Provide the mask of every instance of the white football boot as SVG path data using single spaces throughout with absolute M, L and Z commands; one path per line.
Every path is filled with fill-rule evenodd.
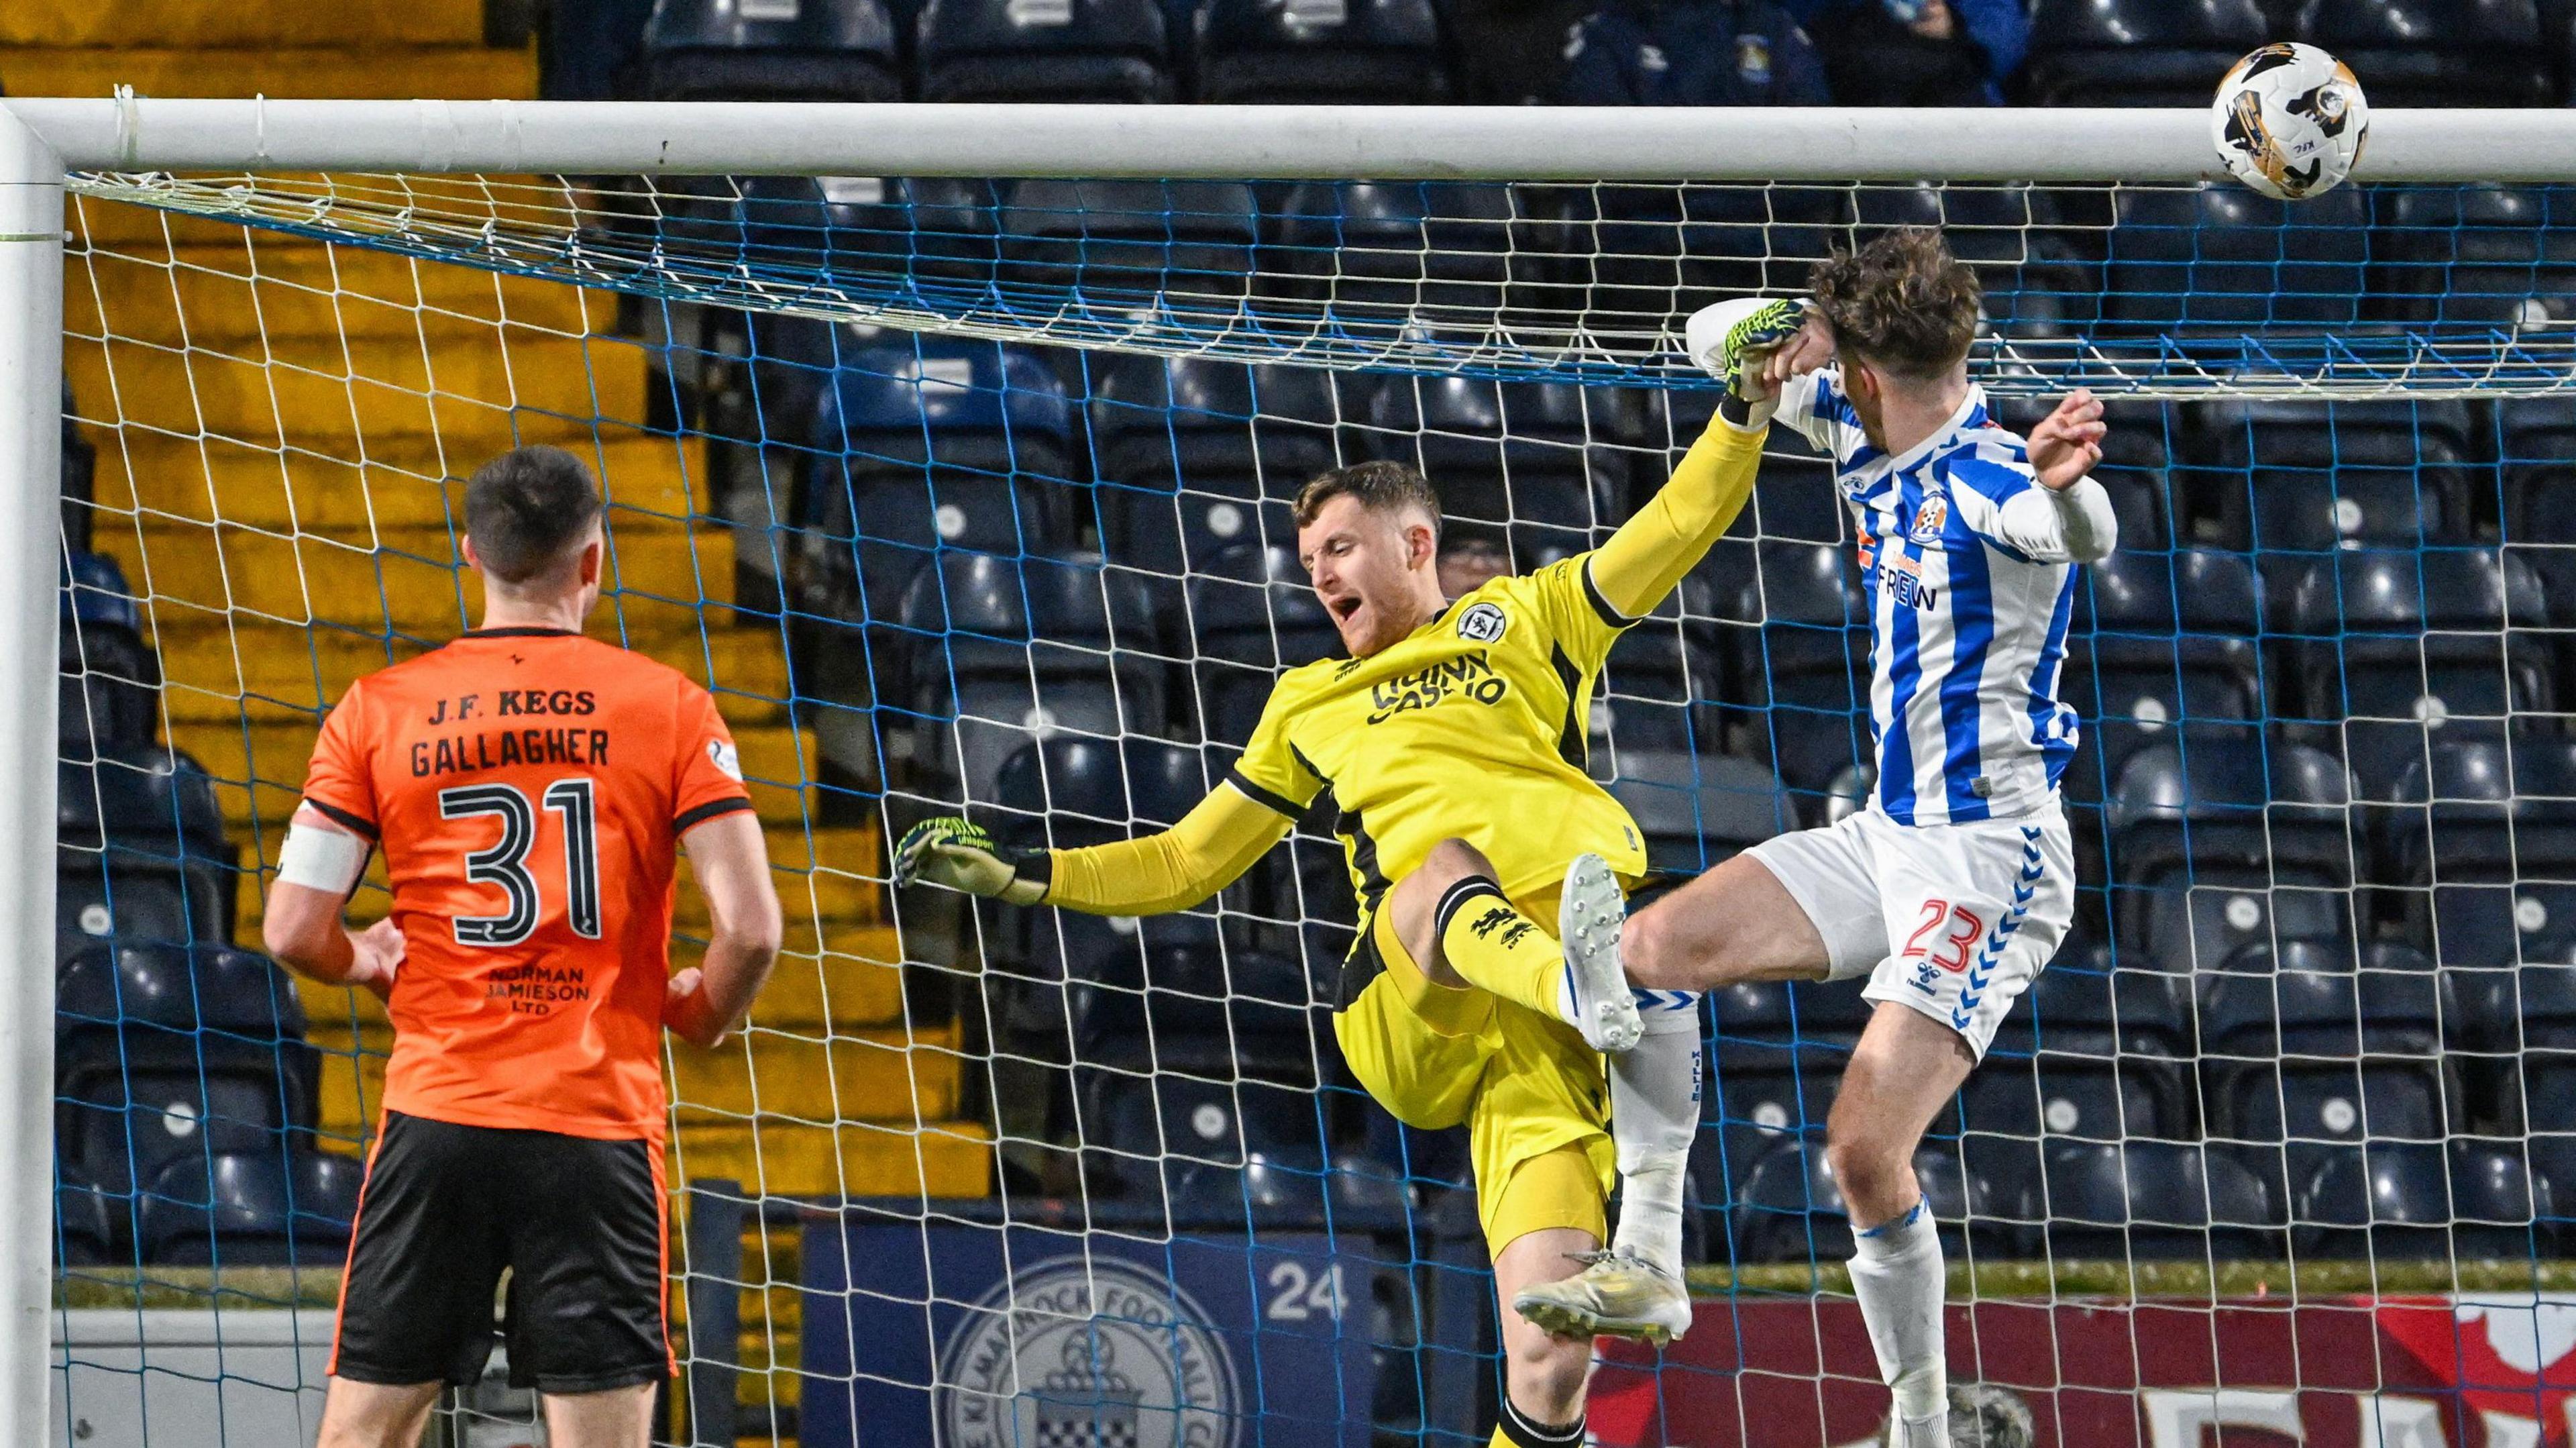
M 1578 1254 L 1586 1270 L 1572 1277 L 1524 1288 L 1512 1300 L 1513 1311 L 1553 1335 L 1581 1338 L 1605 1336 L 1635 1340 L 1661 1346 L 1684 1337 L 1692 1322 L 1692 1304 L 1683 1283 L 1635 1256 L 1615 1250 Z
M 1591 1048 L 1606 1055 L 1623 1053 L 1634 1047 L 1642 1036 L 1642 1024 L 1621 958 L 1620 941 L 1625 919 L 1625 897 L 1616 877 L 1601 855 L 1587 853 L 1576 856 L 1567 869 L 1560 896 L 1559 938 L 1566 962 L 1564 977 L 1569 1018 Z

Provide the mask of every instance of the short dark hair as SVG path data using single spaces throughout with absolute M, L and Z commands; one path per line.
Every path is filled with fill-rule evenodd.
M 1838 253 L 1814 265 L 1810 291 L 1834 333 L 1838 348 L 1848 349 L 1869 363 L 1907 379 L 1926 380 L 1940 376 L 1966 357 L 1980 321 L 1981 286 L 1972 270 L 1954 258 L 1937 230 L 1923 227 L 1892 228 L 1854 252 Z
M 1374 460 L 1326 471 L 1313 478 L 1300 490 L 1292 509 L 1293 522 L 1300 530 L 1311 525 L 1325 504 L 1337 497 L 1354 496 L 1367 509 L 1392 512 L 1413 505 L 1428 513 L 1437 537 L 1441 510 L 1438 494 L 1419 471 L 1398 461 Z
M 556 567 L 586 535 L 602 511 L 602 501 L 583 462 L 563 449 L 543 445 L 518 447 L 481 466 L 468 482 L 465 505 L 467 531 L 484 572 L 508 585 L 524 584 Z

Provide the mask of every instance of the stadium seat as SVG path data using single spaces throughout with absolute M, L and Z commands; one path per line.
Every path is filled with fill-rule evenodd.
M 1746 1172 L 1733 1211 L 1735 1254 L 1740 1262 L 1837 1263 L 1851 1258 L 1853 1226 L 1827 1165 L 1821 1133 L 1785 1139 Z M 2000 1226 L 1988 1182 L 1962 1167 L 1957 1156 L 1934 1145 L 1917 1152 L 1912 1164 L 1926 1204 L 1938 1225 L 1944 1251 L 1954 1258 L 1967 1254 L 1967 1235 Z
M 919 99 L 928 102 L 1114 103 L 1175 100 L 1178 88 L 1170 69 L 1164 11 L 1151 0 L 926 0 L 917 19 L 915 47 Z
M 2576 1149 L 2576 1126 L 2553 1107 L 2576 1090 L 2576 966 L 2567 959 L 2571 941 L 2563 930 L 2526 948 L 2532 956 L 2548 949 L 2557 959 L 2492 969 L 2449 969 L 2442 972 L 2445 989 L 2444 1033 L 2455 1062 L 2483 1087 L 2473 1088 L 2475 1125 L 2516 1135 L 2527 1131 L 2561 1138 Z M 2576 1190 L 2576 1176 L 2564 1183 Z
M 2576 922 L 2576 867 L 2576 748 L 2561 738 L 2527 737 L 2511 740 L 2468 740 L 2436 749 L 2401 776 L 2392 791 L 2397 806 L 2378 812 L 2378 877 L 2391 887 L 2393 913 L 2407 937 L 2433 952 L 2442 966 L 2490 969 L 2515 965 L 2524 959 L 2524 946 L 2565 934 Z
M 1016 286 L 1077 289 L 1088 305 L 1108 311 L 1148 306 L 1166 295 L 1185 310 L 1205 311 L 1211 303 L 1185 300 L 1240 295 L 1253 272 L 1258 230 L 1253 192 L 1243 183 L 1203 181 L 1114 181 L 1032 178 L 1016 184 L 1001 218 L 1003 280 Z
M 1507 529 L 1515 552 L 1526 561 L 1590 548 L 1625 516 L 1623 456 L 1615 444 L 1626 441 L 1625 429 L 1591 389 L 1562 383 L 1499 382 L 1462 376 L 1385 378 L 1368 403 L 1365 445 L 1372 455 L 1415 465 L 1439 492 L 1446 519 Z
M 1306 182 L 1289 189 L 1266 224 L 1271 243 L 1261 270 L 1301 301 L 1328 304 L 1344 326 L 1372 327 L 1391 340 L 1401 329 L 1488 328 L 1515 285 L 1542 279 L 1551 260 L 1543 247 L 1532 253 L 1539 223 L 1522 215 L 1522 198 L 1509 187 L 1478 182 Z
M 1212 0 L 1197 13 L 1193 49 L 1197 99 L 1208 103 L 1428 103 L 1449 99 L 1452 88 L 1437 12 L 1429 0 Z
M 2571 211 L 2576 211 L 2576 192 L 2469 185 L 2399 190 L 2388 197 L 2379 248 L 2383 258 L 2374 284 L 2386 313 L 2396 320 L 2487 329 L 2576 321 L 2576 237 L 2570 234 Z
M 2355 850 L 2347 818 L 2347 783 L 2341 764 L 2316 750 L 2243 733 L 2186 730 L 2178 744 L 2158 744 L 2133 755 L 2122 771 L 2110 802 L 2112 911 L 2118 948 L 2180 973 L 2211 965 L 2248 945 L 2303 939 L 2349 940 L 2355 937 L 2352 864 Z
M 359 1158 L 324 1152 L 298 1151 L 282 1156 L 274 1152 L 197 1155 L 169 1162 L 152 1183 L 138 1214 L 138 1236 L 145 1261 L 163 1265 L 334 1266 L 345 1260 L 365 1167 Z
M 2161 972 L 2111 968 L 2107 949 L 2050 964 L 2003 1022 L 1983 1063 L 1964 1085 L 1955 1110 L 1934 1117 L 1935 1135 L 1959 1134 L 1965 1158 L 1993 1182 L 2035 1180 L 2044 1143 L 2057 1139 L 2185 1139 L 2192 1133 L 2192 1097 L 2180 1061 L 2189 1053 L 2191 1010 L 2186 982 Z
M 1575 254 L 1589 257 L 1593 325 L 1614 340 L 1622 333 L 1655 334 L 1717 295 L 1805 292 L 1813 263 L 1849 241 L 1852 214 L 1848 190 L 1809 186 L 1713 185 L 1678 188 L 1668 185 L 1603 185 L 1586 188 L 1572 199 Z
M 319 1058 L 304 1040 L 305 1014 L 289 980 L 262 956 L 223 947 L 102 946 L 84 950 L 60 967 L 57 979 L 57 1115 L 62 1154 L 99 1188 L 118 1193 L 150 1181 L 165 1162 L 227 1151 L 281 1151 L 291 1129 L 309 1129 L 315 1119 Z
M 193 759 L 175 751 L 147 748 L 103 756 L 91 764 L 66 760 L 58 766 L 57 825 L 57 960 L 98 942 L 180 944 L 216 942 L 232 938 L 237 884 L 236 846 L 226 838 L 211 781 Z
M 2441 988 L 2429 961 L 2407 947 L 2380 942 L 2365 948 L 2358 960 L 2319 942 L 2290 942 L 2269 953 L 2277 968 L 2266 973 L 2240 968 L 2202 978 L 2199 1005 L 2205 1098 L 2212 1104 L 2211 1134 L 2238 1140 L 2301 1144 L 2378 1139 L 2437 1140 L 2460 1121 L 2457 1071 L 2441 1056 Z M 2261 963 L 2259 949 L 2239 966 Z M 2291 1165 L 2296 1175 L 2301 1154 L 2294 1150 Z
M 1716 1106 L 1714 1122 L 1726 1180 L 1738 1183 L 1780 1142 L 1804 1132 L 1822 1133 L 1842 1071 L 1872 1009 L 1859 996 L 1859 981 L 1824 984 L 1741 983 L 1708 993 L 1715 1024 L 1715 1047 L 1708 1055 L 1709 1089 Z
M 1065 529 L 1054 499 L 1070 474 L 1071 413 L 1058 378 L 1036 355 L 986 342 L 920 336 L 900 345 L 845 352 L 812 427 L 813 455 L 794 512 L 817 583 L 808 610 L 826 618 L 879 623 L 891 620 L 914 575 L 937 549 L 965 549 L 998 554 L 1042 553 Z
M 2470 536 L 2468 461 L 2471 429 L 2467 404 L 2454 400 L 2351 402 L 2321 407 L 2310 401 L 2242 398 L 2202 405 L 2187 436 L 2200 492 L 2221 535 L 2260 550 L 2317 552 L 2369 543 L 2408 544 L 2461 542 Z
M 793 272 L 828 271 L 840 285 L 862 288 L 907 284 L 935 288 L 954 282 L 991 283 L 998 269 L 999 182 L 960 178 L 762 176 L 741 179 L 733 218 L 739 233 L 719 240 L 747 248 L 746 260 Z M 775 323 L 796 319 L 756 313 L 750 319 Z
M 2274 201 L 2234 185 L 2193 190 L 2123 188 L 2114 193 L 2115 225 L 2108 239 L 2110 306 L 2105 324 L 2123 333 L 2188 341 L 2195 335 L 2236 336 L 2248 328 L 2347 329 L 2360 321 L 2369 233 L 2368 204 L 2360 188 L 2343 188 L 2295 204 Z
M 808 0 L 784 8 L 784 18 L 770 18 L 780 7 L 761 12 L 722 0 L 660 0 L 645 31 L 643 62 L 646 97 L 657 100 L 892 101 L 904 99 L 895 25 L 882 0 Z
M 1648 615 L 1621 635 L 1614 647 L 1592 702 L 1588 768 L 1599 778 L 1635 772 L 1623 768 L 1624 751 L 1689 751 L 1716 738 L 1715 704 L 1723 684 L 1722 652 L 1712 635 L 1712 621 L 1719 612 L 1711 586 L 1698 577 L 1688 577 Z
M 2096 1261 L 2248 1258 L 2279 1261 L 2284 1204 L 2272 1196 L 2262 1180 L 2230 1156 L 2182 1143 L 2132 1140 L 2121 1142 L 2060 1142 L 2046 1151 L 2031 1213 L 2044 1224 L 2046 1250 L 2055 1259 Z
M 2518 559 L 2484 548 L 2341 550 L 2308 566 L 2292 598 L 2290 669 L 2301 681 L 2300 716 L 2329 724 L 2339 720 L 2342 749 L 2365 799 L 2390 799 L 2400 776 L 2424 761 L 2428 750 L 2444 751 L 2475 740 L 2500 740 L 2512 715 L 2553 708 L 2554 693 L 2549 656 L 2534 629 L 2546 620 L 2540 586 Z
M 1003 763 L 1026 742 L 1061 729 L 1099 735 L 1164 732 L 1168 701 L 1162 670 L 1153 653 L 1156 631 L 1148 596 L 1131 574 L 1104 569 L 1095 554 L 1017 560 L 979 553 L 941 552 L 908 589 L 899 617 L 910 642 L 904 699 L 921 739 L 914 762 L 940 778 L 961 781 L 969 802 L 995 801 L 995 780 Z
M 1984 316 L 1997 333 L 2044 335 L 2093 321 L 2100 304 L 2100 280 L 2065 240 L 2058 211 L 2049 191 L 2017 183 L 1998 185 L 1939 185 L 1928 183 L 1862 186 L 1855 194 L 1856 239 L 1864 244 L 1881 229 L 1908 226 L 1940 228 L 1953 254 L 1973 268 L 1982 286 Z
M 1087 411 L 1100 495 L 1103 549 L 1113 564 L 1169 576 L 1203 570 L 1218 549 L 1249 541 L 1294 548 L 1288 504 L 1307 479 L 1338 464 L 1336 399 L 1329 376 L 1312 369 L 1237 364 L 1206 359 L 1124 356 L 1098 366 Z
M 150 745 L 159 732 L 160 663 L 156 652 L 142 637 L 140 612 L 116 562 L 99 554 L 69 553 L 60 614 L 61 673 L 58 728 L 64 758 L 82 760 Z
M 77 1168 L 61 1159 L 58 1146 L 55 1195 L 60 1267 L 136 1266 L 133 1244 L 133 1219 L 137 1200 L 132 1192 L 106 1190 L 82 1177 Z
M 1758 547 L 1758 573 L 1744 582 L 1734 616 L 1760 622 L 1760 629 L 1741 632 L 1728 698 L 1762 714 L 1753 752 L 1774 760 L 1783 779 L 1794 789 L 1819 789 L 1838 772 L 1871 759 L 1869 708 L 1871 615 L 1850 553 L 1832 546 L 1763 541 Z
M 2262 664 L 2255 640 L 2262 627 L 2256 576 L 2240 555 L 2197 549 L 2168 554 L 2126 548 L 2085 569 L 2076 586 L 2072 620 L 2058 692 L 2082 720 L 2082 740 L 2062 782 L 2072 798 L 2098 800 L 2132 754 L 2195 723 L 2244 724 L 2263 716 Z
M 2036 104 L 2063 106 L 2206 106 L 2218 78 L 2245 54 L 2275 38 L 2271 23 L 2255 0 L 2038 0 L 2032 18 L 2030 58 L 2026 68 L 2030 96 Z
M 1631 750 L 1621 752 L 1619 774 L 1608 786 L 1644 834 L 1650 869 L 1659 873 L 1696 874 L 1715 866 L 1751 845 L 1797 827 L 1797 810 L 1775 775 L 1763 764 L 1725 755 Z
M 1218 1081 L 1170 1071 L 1147 1075 L 1101 1072 L 1085 1094 L 1082 1139 L 1094 1146 L 1094 1180 L 1120 1185 L 1128 1194 L 1146 1196 L 1175 1185 L 1194 1167 L 1243 1168 L 1251 1156 L 1321 1155 L 1320 1097 L 1311 1090 L 1244 1080 Z
M 1247 542 L 1219 551 L 1208 572 L 1190 579 L 1190 619 L 1196 635 L 1197 688 L 1203 728 L 1209 740 L 1236 745 L 1248 739 L 1279 671 L 1337 653 L 1340 638 L 1291 548 Z
M 2461 1139 L 2447 1143 L 2373 1141 L 2332 1149 L 2307 1176 L 2296 1207 L 2293 1250 L 2302 1256 L 2324 1258 L 2475 1260 L 2527 1260 L 2541 1251 L 2534 1234 L 2558 1209 L 2517 1144 Z
M 2103 439 L 2104 458 L 2091 473 L 2111 495 L 2119 530 L 2119 547 L 2122 553 L 2163 551 L 2175 547 L 2197 519 L 2175 515 L 2188 512 L 2187 479 L 2170 476 L 2184 437 L 2176 407 L 2161 402 L 2112 397 L 2101 399 L 2110 433 Z M 1995 417 L 2008 427 L 2025 435 L 2056 408 L 2055 397 L 1989 398 Z M 2247 550 L 2251 542 L 2229 539 L 2223 546 Z
M 2309 0 L 2300 13 L 2299 38 L 2329 50 L 2364 80 L 2375 108 L 2548 105 L 2557 100 L 2551 81 L 2554 62 L 2533 0 Z
M 1748 506 L 1729 530 L 1730 539 L 1755 537 L 1848 546 L 1855 538 L 1851 509 L 1836 482 L 1833 460 L 1796 431 L 1777 427 L 1767 438 L 1757 484 Z M 1715 392 L 1672 393 L 1662 410 L 1668 419 L 1677 459 L 1706 427 L 1715 407 Z M 1670 474 L 1660 459 L 1648 458 L 1639 464 L 1637 491 L 1641 501 Z M 1723 567 L 1705 570 L 1711 577 L 1725 576 Z

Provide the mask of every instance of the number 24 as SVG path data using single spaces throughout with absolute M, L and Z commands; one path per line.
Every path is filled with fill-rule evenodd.
M 1955 973 L 1966 970 L 1972 948 L 1984 929 L 1983 921 L 1971 911 L 1939 899 L 1927 899 L 1922 905 L 1922 921 L 1907 941 L 1901 956 L 1908 959 L 1930 955 L 1931 962 L 1947 972 Z M 1925 938 L 1942 925 L 1946 919 L 1952 927 L 1939 943 L 1949 948 L 1935 954 L 1924 945 Z

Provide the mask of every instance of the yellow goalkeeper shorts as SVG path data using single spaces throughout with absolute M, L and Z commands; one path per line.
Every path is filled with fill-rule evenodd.
M 1367 918 L 1347 971 L 1359 973 L 1335 1018 L 1336 1035 L 1356 1079 L 1398 1119 L 1423 1130 L 1468 1125 L 1480 1221 L 1491 1253 L 1532 1230 L 1571 1226 L 1606 1241 L 1606 1200 L 1615 1176 L 1615 1152 L 1606 1128 L 1606 1081 L 1602 1060 L 1570 1026 L 1479 990 L 1439 986 L 1422 975 L 1381 910 Z M 1515 904 L 1534 919 L 1554 920 L 1553 896 Z

